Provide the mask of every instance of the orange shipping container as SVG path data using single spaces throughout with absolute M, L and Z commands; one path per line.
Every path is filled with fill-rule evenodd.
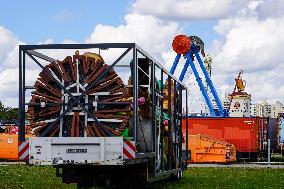
M 267 122 L 266 118 L 253 117 L 249 118 L 210 118 L 190 117 L 188 118 L 189 134 L 192 135 L 203 134 L 207 135 L 216 139 L 225 141 L 235 145 L 238 152 L 257 152 L 261 151 L 265 147 L 264 143 L 267 139 Z M 183 133 L 187 132 L 186 131 L 186 119 L 184 118 L 182 123 L 183 127 Z
M 0 159 L 9 160 L 17 160 L 18 158 L 18 134 L 11 134 L 4 133 L 0 134 Z M 26 139 L 28 139 L 30 136 L 31 135 L 26 135 Z
M 214 139 L 214 138 L 204 135 L 189 135 L 188 138 L 188 145 L 190 152 L 190 156 L 191 158 L 189 162 L 192 163 L 224 163 L 235 162 L 236 160 L 236 150 L 235 145 L 229 143 L 224 141 Z M 183 148 L 185 151 L 185 145 L 184 143 Z

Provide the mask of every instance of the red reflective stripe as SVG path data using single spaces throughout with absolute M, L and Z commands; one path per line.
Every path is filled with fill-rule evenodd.
M 23 149 L 19 152 L 18 156 L 21 157 L 26 150 L 28 150 L 29 147 L 28 142 Z
M 136 152 L 136 149 L 134 145 L 129 141 L 125 141 L 126 144 L 135 152 Z
M 25 156 L 27 157 L 22 158 L 26 160 L 29 159 L 29 153 Z
M 124 147 L 123 150 L 124 156 L 125 154 L 128 158 L 129 159 L 134 159 L 134 158 Z

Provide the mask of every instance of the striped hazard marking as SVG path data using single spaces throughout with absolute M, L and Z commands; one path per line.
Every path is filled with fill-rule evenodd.
M 124 141 L 123 145 L 123 149 L 124 159 L 135 159 L 135 155 L 137 151 L 135 145 L 134 141 Z
M 28 160 L 29 158 L 29 141 L 25 141 L 23 142 L 19 142 L 18 145 L 18 159 L 24 160 Z

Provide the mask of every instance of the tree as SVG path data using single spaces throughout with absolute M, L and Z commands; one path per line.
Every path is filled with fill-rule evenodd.
M 5 107 L 0 100 L 0 120 L 5 121 L 11 121 L 18 120 L 19 115 L 19 111 L 18 108 Z

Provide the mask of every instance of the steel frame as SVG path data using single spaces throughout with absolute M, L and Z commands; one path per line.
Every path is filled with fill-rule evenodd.
M 209 109 L 211 117 L 226 117 L 228 116 L 228 112 L 223 107 L 221 101 L 213 84 L 212 81 L 209 76 L 204 65 L 204 64 L 199 55 L 199 51 L 196 45 L 195 44 L 191 44 L 189 49 L 185 54 L 186 61 L 179 77 L 179 81 L 183 81 L 184 77 L 189 66 L 190 66 L 192 70 L 198 85 L 201 91 L 207 105 Z M 193 55 L 196 57 L 200 67 L 205 77 L 206 82 L 209 87 L 214 99 L 216 102 L 218 108 L 216 111 L 213 107 L 211 100 L 207 91 L 200 76 L 192 59 Z M 174 61 L 170 71 L 171 74 L 175 74 L 174 73 L 181 57 L 181 54 L 177 54 Z
M 55 121 L 50 126 L 50 130 L 77 102 L 88 114 L 88 111 L 80 100 L 88 91 L 95 84 L 107 73 L 107 71 L 115 67 L 120 60 L 128 54 L 132 49 L 132 59 L 133 65 L 131 74 L 133 79 L 133 109 L 134 113 L 133 126 L 133 139 L 136 143 L 137 135 L 137 125 L 139 125 L 138 104 L 138 53 L 148 58 L 152 63 L 150 68 L 151 74 L 149 74 L 152 86 L 151 90 L 152 96 L 152 136 L 152 151 L 157 153 L 158 146 L 156 138 L 157 134 L 156 128 L 157 128 L 156 112 L 155 101 L 160 100 L 161 107 L 160 116 L 163 117 L 162 110 L 163 106 L 162 99 L 156 95 L 163 96 L 163 85 L 161 91 L 157 91 L 155 84 L 155 71 L 157 66 L 161 71 L 161 78 L 162 82 L 166 73 L 168 80 L 168 91 L 171 95 L 171 87 L 174 87 L 175 93 L 179 90 L 181 95 L 182 91 L 186 90 L 186 101 L 187 99 L 187 88 L 181 81 L 176 78 L 151 56 L 135 43 L 101 43 L 97 44 L 59 44 L 37 45 L 20 45 L 19 48 L 19 113 L 20 111 L 19 120 L 19 141 L 25 141 L 25 106 L 29 104 L 25 102 L 25 94 L 26 90 L 35 89 L 31 86 L 26 86 L 25 80 L 26 66 L 26 56 L 30 57 L 36 65 L 37 64 L 42 70 L 45 67 L 35 58 L 38 58 L 50 62 L 55 61 L 55 59 L 41 53 L 37 52 L 37 50 L 41 50 L 50 49 L 54 50 L 61 49 L 111 49 L 115 48 L 126 49 L 110 66 L 107 70 L 101 74 L 101 76 L 91 83 L 79 97 L 75 97 L 63 86 L 58 82 L 61 89 L 75 100 L 70 104 L 67 107 Z M 169 117 L 169 131 L 172 127 L 176 127 L 176 122 L 177 114 L 182 114 L 182 106 L 178 108 L 178 112 L 174 108 L 174 118 Z M 180 124 L 179 149 L 181 149 L 182 135 L 181 122 Z M 161 146 L 162 156 L 164 151 L 163 146 L 163 137 L 161 133 Z M 162 171 L 164 171 L 165 163 L 162 158 L 161 167 Z M 174 86 L 171 86 L 170 80 L 174 80 Z M 188 113 L 188 107 L 186 102 L 186 116 Z M 168 101 L 171 106 L 171 99 L 169 95 Z M 171 148 L 169 144 L 168 149 L 170 153 L 172 148 Z M 153 171 L 156 175 L 156 164 Z M 171 116 L 171 107 L 168 112 Z M 181 150 L 178 158 L 181 159 Z M 53 106 L 58 104 L 54 103 L 49 105 Z M 183 116 L 179 116 L 180 122 Z M 167 137 L 171 137 L 170 131 Z M 186 143 L 186 148 L 188 152 L 187 141 Z M 141 153 L 139 157 L 144 157 Z M 158 157 L 155 154 L 155 159 Z M 171 165 L 168 166 L 171 170 Z M 188 133 L 188 126 L 186 132 Z M 122 65 L 125 67 L 128 65 Z M 177 140 L 176 136 L 174 140 Z

